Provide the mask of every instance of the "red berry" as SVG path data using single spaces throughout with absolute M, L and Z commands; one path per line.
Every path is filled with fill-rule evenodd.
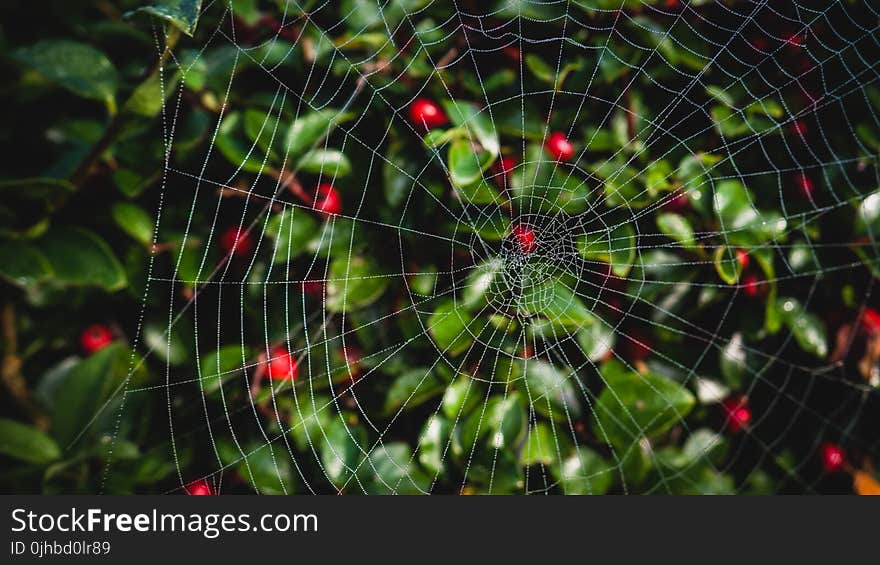
M 314 203 L 314 208 L 324 215 L 329 216 L 338 214 L 341 210 L 341 199 L 338 192 L 332 184 L 324 183 L 317 186 Z
M 666 211 L 673 212 L 683 212 L 689 207 L 690 203 L 688 195 L 683 191 L 672 194 L 662 205 L 662 206 Z
M 762 296 L 767 290 L 767 285 L 757 277 L 755 275 L 749 274 L 742 279 L 742 288 L 746 296 L 750 298 L 756 298 Z
M 736 252 L 736 257 L 739 264 L 743 269 L 747 268 L 750 262 L 750 258 L 748 252 L 742 249 L 738 249 Z
M 302 282 L 302 290 L 304 294 L 316 296 L 322 296 L 324 289 L 324 285 L 322 281 L 312 280 L 307 280 Z
M 804 43 L 804 38 L 800 35 L 795 33 L 791 33 L 784 39 L 788 46 L 797 49 L 803 47 Z
M 752 47 L 757 50 L 762 52 L 766 52 L 769 46 L 768 41 L 764 38 L 755 38 L 751 43 Z
M 791 125 L 791 132 L 800 137 L 804 137 L 808 131 L 808 127 L 806 123 L 799 120 L 795 120 Z
M 509 46 L 502 49 L 503 53 L 510 58 L 518 62 L 521 58 L 521 50 L 513 46 Z
M 417 98 L 409 107 L 409 114 L 411 121 L 417 125 L 431 129 L 441 126 L 447 122 L 447 117 L 440 107 L 431 100 L 424 98 Z
M 664 2 L 664 6 L 669 9 L 676 9 L 680 8 L 680 4 L 679 0 L 667 0 Z
M 517 225 L 512 230 L 512 234 L 521 252 L 528 254 L 533 252 L 537 246 L 536 236 L 533 229 L 524 225 Z
M 504 184 L 513 171 L 517 164 L 517 160 L 513 157 L 508 156 L 500 158 L 497 164 L 497 171 L 499 178 L 499 184 Z
M 861 326 L 864 331 L 869 334 L 874 334 L 880 332 L 880 312 L 869 307 L 866 307 L 861 318 Z
M 728 398 L 721 403 L 727 417 L 727 424 L 733 433 L 737 433 L 749 427 L 752 417 L 751 412 L 747 406 L 747 400 L 744 396 L 740 398 Z
M 80 340 L 83 350 L 88 354 L 92 354 L 108 345 L 112 342 L 112 337 L 108 328 L 102 324 L 94 324 L 89 326 L 82 332 Z
M 220 241 L 221 246 L 225 254 L 233 256 L 239 256 L 244 255 L 250 252 L 253 246 L 250 236 L 247 232 L 243 232 L 240 227 L 232 226 L 225 230 L 221 236 Z
M 575 155 L 575 149 L 571 142 L 567 139 L 563 133 L 559 132 L 554 132 L 546 139 L 545 147 L 548 153 L 555 159 L 559 161 L 568 161 Z
M 839 445 L 828 443 L 821 445 L 823 466 L 826 473 L 836 473 L 844 469 L 846 462 L 845 451 Z
M 812 201 L 815 186 L 811 178 L 805 173 L 802 173 L 797 176 L 796 183 L 797 181 L 797 186 L 803 196 Z
M 628 341 L 627 344 L 627 350 L 631 359 L 635 361 L 641 361 L 645 359 L 653 353 L 653 344 L 651 340 L 638 333 L 634 332 L 627 336 Z
M 214 494 L 209 484 L 204 480 L 198 480 L 191 483 L 187 486 L 185 490 L 187 495 L 194 496 L 210 496 Z
M 298 375 L 298 365 L 296 361 L 287 351 L 284 347 L 278 347 L 272 350 L 268 365 L 268 373 L 270 378 L 276 381 L 295 380 Z
M 357 381 L 360 377 L 362 372 L 360 364 L 362 356 L 362 352 L 357 348 L 353 346 L 347 346 L 343 348 L 343 356 L 350 373 L 351 381 Z

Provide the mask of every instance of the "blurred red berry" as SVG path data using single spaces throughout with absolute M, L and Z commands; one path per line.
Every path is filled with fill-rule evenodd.
M 686 210 L 691 205 L 687 194 L 683 191 L 679 191 L 671 194 L 663 204 L 664 211 L 680 213 Z
M 870 307 L 866 307 L 861 317 L 861 326 L 862 330 L 869 334 L 874 334 L 880 332 L 880 312 Z
M 317 185 L 314 202 L 314 208 L 324 215 L 329 216 L 339 214 L 342 207 L 339 193 L 332 184 L 326 183 Z
M 837 444 L 825 443 L 821 447 L 823 467 L 826 473 L 836 473 L 842 471 L 846 464 L 845 450 Z
M 84 351 L 90 355 L 112 343 L 112 337 L 108 328 L 102 324 L 93 324 L 84 329 L 79 340 Z
M 185 489 L 187 494 L 191 496 L 210 496 L 214 494 L 209 484 L 204 480 L 198 480 L 191 483 Z
M 742 289 L 746 296 L 750 298 L 756 298 L 764 295 L 767 290 L 767 285 L 756 276 L 752 274 L 749 274 L 742 278 Z
M 733 433 L 737 433 L 749 427 L 752 417 L 751 412 L 747 406 L 747 399 L 743 397 L 738 398 L 730 398 L 726 399 L 721 403 L 727 417 L 727 425 Z
M 812 201 L 815 188 L 815 186 L 812 180 L 806 173 L 801 173 L 797 176 L 796 181 L 797 187 L 802 195 L 808 199 Z
M 645 359 L 653 353 L 653 344 L 651 340 L 640 334 L 634 332 L 627 336 L 627 349 L 630 358 L 634 361 L 641 361 Z
M 747 251 L 742 249 L 736 249 L 736 257 L 738 262 L 742 269 L 746 269 L 750 262 L 750 257 Z
M 805 137 L 808 131 L 808 127 L 806 123 L 799 120 L 795 120 L 790 126 L 792 133 L 802 138 Z
M 792 48 L 797 49 L 803 47 L 804 43 L 804 39 L 802 35 L 795 33 L 791 33 L 785 37 L 785 41 L 787 45 Z
M 517 164 L 517 160 L 513 157 L 509 156 L 501 157 L 496 164 L 497 169 L 497 173 L 500 178 L 498 180 L 499 184 L 504 185 L 509 178 Z
M 522 253 L 531 253 L 536 249 L 537 245 L 536 236 L 534 231 L 531 227 L 523 225 L 517 225 L 512 230 L 512 234 L 515 241 Z
M 343 356 L 349 371 L 352 381 L 357 381 L 360 377 L 362 372 L 360 362 L 361 364 L 362 352 L 357 347 L 351 346 L 347 346 L 343 348 Z
M 316 296 L 322 296 L 324 289 L 324 285 L 322 281 L 314 280 L 307 280 L 302 282 L 302 290 L 304 294 Z
M 447 122 L 447 117 L 440 107 L 434 102 L 426 98 L 418 98 L 410 105 L 408 110 L 411 121 L 418 125 L 431 129 L 441 126 Z
M 548 153 L 555 159 L 559 161 L 568 161 L 575 155 L 575 149 L 573 145 L 562 132 L 554 132 L 546 139 L 545 147 Z
M 245 255 L 249 253 L 253 247 L 253 243 L 249 234 L 237 226 L 233 226 L 226 229 L 222 234 L 220 240 L 221 247 L 226 255 L 237 256 Z
M 298 375 L 298 365 L 296 361 L 287 351 L 284 347 L 278 347 L 272 350 L 268 365 L 268 373 L 270 378 L 275 381 L 295 380 Z

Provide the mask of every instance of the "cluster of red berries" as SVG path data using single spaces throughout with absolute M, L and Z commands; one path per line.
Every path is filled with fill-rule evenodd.
M 748 272 L 748 268 L 751 262 L 750 257 L 747 251 L 739 248 L 736 252 L 736 259 L 739 265 L 741 272 L 746 273 L 742 276 L 741 283 L 741 287 L 745 295 L 750 298 L 757 298 L 763 296 L 768 290 L 768 284 L 752 272 Z

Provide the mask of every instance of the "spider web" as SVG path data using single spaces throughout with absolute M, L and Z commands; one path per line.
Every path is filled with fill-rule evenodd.
M 242 2 L 205 2 L 199 35 L 163 69 L 165 167 L 155 240 L 180 242 L 175 256 L 152 255 L 144 298 L 143 320 L 159 320 L 160 338 L 137 331 L 143 361 L 165 367 L 157 382 L 126 382 L 121 412 L 159 402 L 167 407 L 168 440 L 152 447 L 174 463 L 179 491 L 202 479 L 218 492 L 246 489 L 278 493 L 520 493 L 821 492 L 837 486 L 818 466 L 823 442 L 840 443 L 861 462 L 877 455 L 875 376 L 856 367 L 863 338 L 856 329 L 872 299 L 877 250 L 869 217 L 877 198 L 877 10 L 868 3 L 684 2 L 427 2 L 259 2 L 264 18 L 247 24 Z M 421 97 L 446 100 L 450 123 L 429 133 L 407 111 Z M 338 214 L 322 215 L 301 195 L 321 183 L 334 184 L 344 204 Z M 310 147 L 298 149 L 287 128 L 319 112 L 327 118 Z M 285 354 L 295 358 L 300 371 L 294 382 L 269 379 L 266 365 Z M 574 157 L 555 160 L 544 147 L 553 131 L 575 143 Z M 188 143 L 194 105 L 205 107 L 199 144 Z M 461 146 L 477 152 L 476 182 L 460 182 L 475 158 L 452 159 Z M 196 366 L 173 361 L 180 341 L 193 344 Z M 534 234 L 533 249 L 510 234 L 516 227 Z M 229 227 L 243 235 L 228 249 L 220 241 Z M 207 81 L 222 99 L 206 99 L 197 81 Z M 228 142 L 235 126 L 244 131 L 236 148 Z M 856 208 L 858 239 L 846 222 Z M 516 159 L 510 171 L 498 167 L 502 156 Z M 745 406 L 751 421 L 738 421 Z

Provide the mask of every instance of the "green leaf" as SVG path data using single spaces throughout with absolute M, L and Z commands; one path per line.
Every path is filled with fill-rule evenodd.
M 288 130 L 283 139 L 284 145 L 278 148 L 279 153 L 287 156 L 288 160 L 295 161 L 315 146 L 319 141 L 329 135 L 337 125 L 351 118 L 352 114 L 341 114 L 337 109 L 325 109 L 317 111 L 310 112 L 297 118 Z
M 319 227 L 316 221 L 306 212 L 293 208 L 289 208 L 270 217 L 265 228 L 265 234 L 276 241 L 273 250 L 273 263 L 287 263 L 302 254 L 306 249 L 309 242 L 314 235 L 319 232 Z
M 428 327 L 430 333 L 437 345 L 443 353 L 454 356 L 467 350 L 473 342 L 474 338 L 473 331 L 470 327 L 474 320 L 468 312 L 461 308 L 457 308 L 453 302 L 449 301 L 439 306 L 429 318 Z
M 469 132 L 486 152 L 491 156 L 486 166 L 490 165 L 499 154 L 500 146 L 499 138 L 493 121 L 487 111 L 481 111 L 477 105 L 469 102 L 447 100 L 443 100 L 442 104 L 452 124 Z
M 139 242 L 147 245 L 152 244 L 154 223 L 151 217 L 144 209 L 137 205 L 129 202 L 115 202 L 111 209 L 111 214 L 116 224 L 126 233 Z
M 526 395 L 530 400 L 534 409 L 538 412 L 548 417 L 561 422 L 567 422 L 573 418 L 578 418 L 582 413 L 582 407 L 579 401 L 573 380 L 577 378 L 574 374 L 566 374 L 550 363 L 540 360 L 527 360 L 525 368 L 525 377 Z
M 174 93 L 179 77 L 178 73 L 162 78 L 159 73 L 154 73 L 136 87 L 126 102 L 123 108 L 126 112 L 150 118 L 158 115 L 168 98 Z
M 603 366 L 602 372 L 606 385 L 594 405 L 593 430 L 597 437 L 618 447 L 626 447 L 643 437 L 651 437 L 664 433 L 688 414 L 697 400 L 684 386 L 667 378 L 648 373 L 640 374 L 630 371 L 619 362 L 611 361 Z
M 348 158 L 340 151 L 333 149 L 315 149 L 302 156 L 297 165 L 299 170 L 310 173 L 323 175 L 334 178 L 347 175 L 351 170 L 351 163 Z
M 463 303 L 470 308 L 478 307 L 483 305 L 494 296 L 500 295 L 503 288 L 503 283 L 499 282 L 504 270 L 504 262 L 501 258 L 495 257 L 486 260 L 473 268 L 466 279 L 462 293 Z
M 359 309 L 374 302 L 383 294 L 389 283 L 389 277 L 382 273 L 372 258 L 356 256 L 349 259 L 346 257 L 334 259 L 331 263 L 329 270 L 326 288 L 326 308 L 332 312 L 345 312 Z
M 253 443 L 244 448 L 244 455 L 234 450 L 234 460 L 239 460 L 237 466 L 237 473 L 240 478 L 251 486 L 257 493 L 268 495 L 293 494 L 291 490 L 292 485 L 290 477 L 291 469 L 289 452 L 282 445 L 270 443 Z
M 26 288 L 51 276 L 53 272 L 48 260 L 40 250 L 25 241 L 11 240 L 0 240 L 0 276 L 19 286 Z
M 414 463 L 411 449 L 405 442 L 385 442 L 374 447 L 367 457 L 360 464 L 358 474 L 361 484 L 366 483 L 365 488 L 367 494 L 423 494 L 430 488 L 431 483 L 420 469 Z
M 475 205 L 486 204 L 500 204 L 503 200 L 497 189 L 490 183 L 483 179 L 467 186 L 456 186 L 456 192 L 461 200 Z
M 481 403 L 482 409 L 472 410 L 469 417 L 455 416 L 458 421 L 464 424 L 457 426 L 453 447 L 456 457 L 469 457 L 473 450 L 473 460 L 489 458 L 489 465 L 496 456 L 515 453 L 514 449 L 519 447 L 526 434 L 528 419 L 525 406 L 519 393 L 513 393 L 506 396 L 495 395 Z
M 614 346 L 616 341 L 616 335 L 612 327 L 600 320 L 595 320 L 597 321 L 578 331 L 577 336 L 577 341 L 580 346 L 583 353 L 590 361 L 597 361 L 605 357 Z
M 473 379 L 466 375 L 462 375 L 446 387 L 442 401 L 442 412 L 451 420 L 459 420 L 485 399 L 485 393 L 482 386 Z
M 336 415 L 332 410 L 334 404 L 329 397 L 317 395 L 306 389 L 295 389 L 296 394 L 291 406 L 290 433 L 298 450 L 314 449 L 323 441 L 325 430 Z
M 320 447 L 320 458 L 324 473 L 331 482 L 338 487 L 342 486 L 354 473 L 362 454 L 361 447 L 365 442 L 363 430 L 358 425 L 349 425 L 341 419 L 346 415 L 334 415 L 324 429 L 326 436 Z
M 194 34 L 201 11 L 202 0 L 152 0 L 152 5 L 141 7 L 126 15 L 142 12 L 158 17 L 167 21 L 191 37 Z
M 728 284 L 737 284 L 742 273 L 742 265 L 737 256 L 734 249 L 722 245 L 717 248 L 714 254 L 714 264 L 716 271 L 721 279 Z
M 59 227 L 51 230 L 40 240 L 40 245 L 54 273 L 55 279 L 65 284 L 76 285 L 96 285 L 108 290 L 117 290 L 125 287 L 127 283 L 125 271 L 106 242 L 90 231 L 80 228 Z
M 224 118 L 218 130 L 215 142 L 217 148 L 224 157 L 235 167 L 240 167 L 242 171 L 254 173 L 262 173 L 266 168 L 263 161 L 263 156 L 250 145 L 243 142 L 244 132 L 244 120 L 241 113 L 231 112 Z
M 766 242 L 779 236 L 786 230 L 786 220 L 777 213 L 761 212 L 755 207 L 753 198 L 744 185 L 738 181 L 732 180 L 717 182 L 714 198 L 714 209 L 722 225 L 724 237 L 728 245 L 749 246 Z
M 490 154 L 486 152 L 476 153 L 471 142 L 467 140 L 458 140 L 451 144 L 448 156 L 448 167 L 451 181 L 457 187 L 470 185 L 482 180 L 482 172 L 489 162 Z
M 127 379 L 129 387 L 142 385 L 146 375 L 144 365 L 130 375 L 130 368 L 138 366 L 138 358 L 132 358 L 132 352 L 121 343 L 114 343 L 103 348 L 74 366 L 66 373 L 53 392 L 52 433 L 61 446 L 66 446 L 82 433 L 86 437 L 113 430 L 116 425 L 117 410 L 122 398 L 123 386 Z
M 693 229 L 687 219 L 680 215 L 672 213 L 661 213 L 656 216 L 657 225 L 661 233 L 678 242 L 682 247 L 691 248 L 695 245 L 695 239 Z
M 517 301 L 517 307 L 521 314 L 533 316 L 540 316 L 540 320 L 533 322 L 536 331 L 539 326 L 542 332 L 564 332 L 570 329 L 578 329 L 593 323 L 595 318 L 572 289 L 563 283 L 552 280 L 542 284 L 531 284 L 526 283 Z
M 629 223 L 621 223 L 609 231 L 603 231 L 599 233 L 585 235 L 578 240 L 578 250 L 583 259 L 607 262 L 611 264 L 612 272 L 619 277 L 626 277 L 631 268 L 636 256 L 636 242 L 634 230 Z
M 556 78 L 556 73 L 554 68 L 553 68 L 537 55 L 532 53 L 530 53 L 525 56 L 524 60 L 527 68 L 540 80 L 551 84 L 555 84 Z
M 258 23 L 261 16 L 260 10 L 258 6 L 258 0 L 229 0 L 232 11 L 235 17 L 246 23 L 247 25 L 252 26 Z
M 0 454 L 32 463 L 43 464 L 57 460 L 61 455 L 61 450 L 54 440 L 43 432 L 28 425 L 4 418 L 0 420 Z
M 557 462 L 559 458 L 558 453 L 557 439 L 552 428 L 546 422 L 539 422 L 529 429 L 526 443 L 520 454 L 520 464 L 525 466 L 541 464 L 542 465 L 551 465 Z
M 202 387 L 205 392 L 209 394 L 218 390 L 224 382 L 242 375 L 247 366 L 247 361 L 251 356 L 250 348 L 243 348 L 240 344 L 224 345 L 218 349 L 208 353 L 201 358 L 196 358 Z
M 795 298 L 778 298 L 777 303 L 777 310 L 781 313 L 782 320 L 792 333 L 801 349 L 820 358 L 825 358 L 828 353 L 828 339 L 823 321 L 817 316 L 807 311 Z
M 435 414 L 427 419 L 419 437 L 418 459 L 422 466 L 432 473 L 437 474 L 441 473 L 445 467 L 444 463 L 451 443 L 451 427 L 449 421 L 441 415 Z
M 145 343 L 160 359 L 171 365 L 180 366 L 189 362 L 194 353 L 195 348 L 192 338 L 192 328 L 186 328 L 186 318 L 169 327 L 168 321 L 151 320 L 144 324 L 143 337 Z
M 429 368 L 419 367 L 410 370 L 395 379 L 388 391 L 386 397 L 384 410 L 386 415 L 393 415 L 400 409 L 409 410 L 418 406 L 433 397 L 443 392 L 446 383 L 438 379 Z
M 551 467 L 552 473 L 559 482 L 563 493 L 569 495 L 597 495 L 604 494 L 610 489 L 619 473 L 595 451 L 583 446 L 577 446 L 572 454 L 558 464 Z
M 877 238 L 880 238 L 880 191 L 876 191 L 866 196 L 858 202 L 855 226 L 855 235 Z
M 748 361 L 748 352 L 745 346 L 743 336 L 741 332 L 736 332 L 722 349 L 720 353 L 719 363 L 722 375 L 727 383 L 731 386 L 737 389 L 741 387 L 751 379 Z
M 56 83 L 80 97 L 102 101 L 113 107 L 118 83 L 117 71 L 111 61 L 100 51 L 84 43 L 62 39 L 43 40 L 31 46 L 18 49 L 13 52 L 13 58 L 37 71 L 51 81 Z

